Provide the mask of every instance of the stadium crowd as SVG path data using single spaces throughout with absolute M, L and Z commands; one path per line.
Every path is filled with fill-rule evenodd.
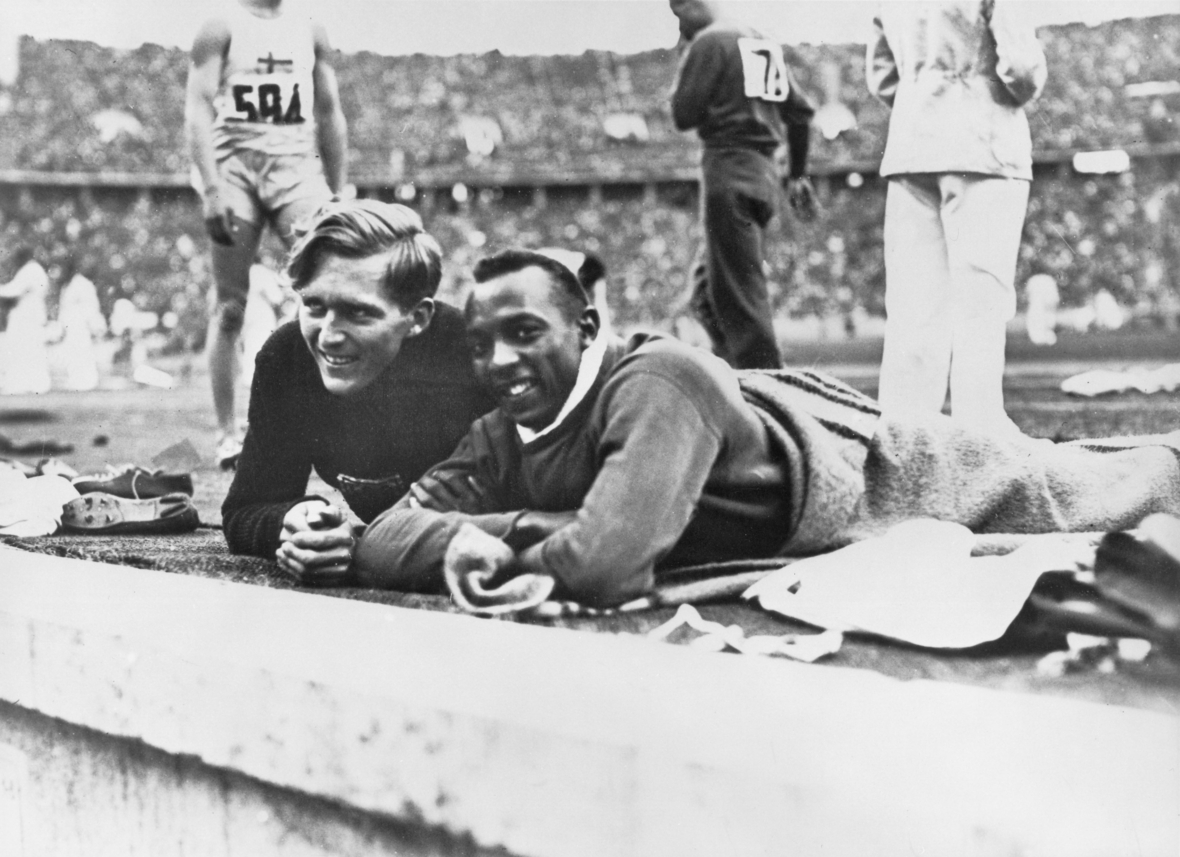
M 482 163 L 466 146 L 465 118 L 491 119 L 501 132 L 487 160 L 565 168 L 595 168 L 605 179 L 633 167 L 656 172 L 669 165 L 691 163 L 694 143 L 672 127 L 665 94 L 675 67 L 674 51 L 660 50 L 625 56 L 590 50 L 580 56 L 522 57 L 498 54 L 388 57 L 367 52 L 340 56 L 336 62 L 344 107 L 350 126 L 351 163 L 358 179 L 388 177 L 393 161 L 406 170 L 440 166 L 469 170 Z M 182 49 L 147 45 L 134 50 L 117 50 L 86 42 L 38 41 L 25 37 L 20 46 L 20 77 L 10 94 L 11 106 L 0 122 L 4 138 L 21 141 L 4 167 L 41 170 L 173 173 L 185 171 L 182 106 L 187 54 Z M 1041 28 L 1038 33 L 1052 71 L 1045 92 L 1029 110 L 1035 152 L 1180 142 L 1174 119 L 1180 96 L 1166 93 L 1128 97 L 1127 87 L 1172 79 L 1180 58 L 1180 15 L 1107 22 L 1094 28 L 1079 24 Z M 864 86 L 863 47 L 851 45 L 798 45 L 787 52 L 800 83 L 822 103 L 835 98 L 850 107 L 858 126 L 832 139 L 817 139 L 811 156 L 822 170 L 875 161 L 880 156 L 888 114 Z M 647 139 L 615 140 L 606 132 L 605 119 L 618 113 L 642 117 Z M 829 66 L 838 69 L 835 87 L 820 79 Z
M 610 267 L 610 300 L 620 324 L 667 324 L 684 296 L 696 222 L 695 195 L 688 183 L 696 156 L 692 139 L 673 130 L 665 101 L 676 58 L 670 49 L 622 57 L 597 51 L 569 57 L 346 55 L 336 62 L 349 123 L 351 174 L 362 185 L 381 175 L 393 185 L 428 171 L 438 182 L 460 174 L 475 189 L 468 201 L 455 202 L 441 189 L 432 205 L 416 202 L 449 259 L 442 290 L 455 289 L 477 256 L 511 244 L 576 246 L 600 254 Z M 149 45 L 128 52 L 82 42 L 24 40 L 21 44 L 21 71 L 0 121 L 0 168 L 88 173 L 111 172 L 176 175 L 188 167 L 182 140 L 185 51 Z M 1017 281 L 1045 272 L 1058 280 L 1064 306 L 1079 305 L 1103 289 L 1149 316 L 1176 313 L 1167 272 L 1180 269 L 1176 224 L 1180 218 L 1180 188 L 1171 157 L 1136 157 L 1131 170 L 1120 175 L 1078 175 L 1064 161 L 1039 164 L 1033 185 Z M 106 313 L 119 297 L 131 297 L 142 310 L 178 316 L 178 339 L 194 347 L 202 341 L 208 274 L 198 210 L 188 191 L 10 189 L 0 195 L 0 227 L 6 241 L 28 241 L 42 248 L 55 294 L 68 256 L 86 256 Z M 860 46 L 795 46 L 792 67 L 819 104 L 836 97 L 850 107 L 859 124 L 832 140 L 815 134 L 811 162 L 828 180 L 818 182 L 823 212 L 814 222 L 793 224 L 794 243 L 771 242 L 769 257 L 776 310 L 794 315 L 882 311 L 881 227 L 885 187 L 871 171 L 883 144 L 887 111 L 867 94 Z M 1180 107 L 1180 95 L 1126 97 L 1126 86 L 1169 79 L 1180 60 L 1180 15 L 1040 29 L 1051 72 L 1046 92 L 1029 109 L 1035 152 L 1180 143 L 1173 118 Z M 531 196 L 489 186 L 541 168 L 581 175 L 663 180 L 655 206 L 637 184 L 609 188 L 599 205 L 587 205 L 584 191 L 552 192 L 546 208 L 531 203 Z M 641 117 L 647 138 L 613 139 L 604 130 L 606 117 L 618 114 Z M 499 136 L 482 126 L 463 125 L 472 115 L 494 120 Z M 820 72 L 834 66 L 840 73 L 825 83 Z

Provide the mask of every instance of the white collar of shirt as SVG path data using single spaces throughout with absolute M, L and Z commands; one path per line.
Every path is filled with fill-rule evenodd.
M 582 400 L 588 392 L 598 375 L 605 353 L 607 336 L 599 335 L 582 353 L 577 377 L 573 389 L 553 422 L 538 431 L 534 431 L 518 424 L 517 429 L 523 443 L 528 443 L 555 430 Z

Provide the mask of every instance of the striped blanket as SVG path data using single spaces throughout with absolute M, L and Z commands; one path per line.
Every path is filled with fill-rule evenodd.
M 985 435 L 942 415 L 903 418 L 881 413 L 875 402 L 835 379 L 813 372 L 785 370 L 776 372 L 745 372 L 740 379 L 743 392 L 778 442 L 792 474 L 795 519 L 790 522 L 784 555 L 798 555 L 833 549 L 882 532 L 903 519 L 932 518 L 963 524 L 977 534 L 1019 534 L 1129 530 L 1152 512 L 1180 513 L 1180 431 L 1153 437 L 1082 441 L 1064 444 L 1015 434 Z

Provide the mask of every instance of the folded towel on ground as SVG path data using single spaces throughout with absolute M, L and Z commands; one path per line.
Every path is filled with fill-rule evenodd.
M 0 468 L 0 534 L 27 537 L 50 535 L 58 529 L 63 512 L 63 506 L 78 497 L 78 493 L 67 479 L 54 475 L 46 475 L 27 477 L 16 469 Z

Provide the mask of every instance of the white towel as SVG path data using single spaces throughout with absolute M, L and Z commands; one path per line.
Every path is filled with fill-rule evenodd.
M 81 496 L 67 479 L 52 474 L 27 478 L 16 470 L 0 468 L 0 534 L 22 537 L 34 537 L 54 534 L 60 524 L 63 505 Z

